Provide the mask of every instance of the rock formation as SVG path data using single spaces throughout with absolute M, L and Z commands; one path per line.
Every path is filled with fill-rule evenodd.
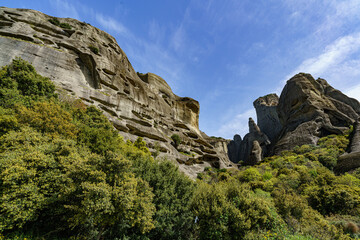
M 258 126 L 251 120 L 249 122 L 250 131 L 240 143 L 235 144 L 235 140 L 230 142 L 228 146 L 228 153 L 230 160 L 236 163 L 241 160 L 245 164 L 255 164 L 262 160 L 263 156 L 275 154 L 278 154 L 285 150 L 290 150 L 297 146 L 305 144 L 316 144 L 319 138 L 332 134 L 341 134 L 359 119 L 360 111 L 360 103 L 356 100 L 348 97 L 328 84 L 326 80 L 318 78 L 316 81 L 310 74 L 300 73 L 290 79 L 285 86 L 279 99 L 276 94 L 271 94 L 261 97 L 254 101 L 254 105 L 257 114 Z M 341 169 L 351 169 L 355 166 L 360 166 L 360 127 L 356 123 L 350 150 L 340 158 L 339 165 Z M 268 145 L 269 139 L 272 143 L 271 146 Z M 240 145 L 240 149 L 235 148 Z
M 257 118 L 257 124 L 262 131 L 267 135 L 271 142 L 275 141 L 282 128 L 282 126 L 278 117 L 277 108 L 277 106 L 279 102 L 279 97 L 275 94 L 268 94 L 268 95 L 261 97 L 254 101 L 253 105 L 256 110 Z
M 358 168 L 360 167 L 360 119 L 358 119 L 354 125 L 354 128 L 352 133 L 350 137 L 351 139 L 349 146 L 348 152 L 347 152 L 339 157 L 337 165 L 334 170 L 336 172 L 341 173 Z
M 235 163 L 239 162 L 240 158 L 240 152 L 241 144 L 242 140 L 240 135 L 236 134 L 233 139 L 233 140 L 230 141 L 227 147 L 228 151 L 228 156 L 230 161 Z
M 331 134 L 340 134 L 347 130 L 349 126 L 353 124 L 358 117 L 359 106 L 357 101 L 346 96 L 338 91 L 333 89 L 325 80 L 321 79 L 315 80 L 310 74 L 300 73 L 288 80 L 281 94 L 277 110 L 280 121 L 283 127 L 274 148 L 274 153 L 277 154 L 284 150 L 291 149 L 297 145 L 310 144 L 316 144 L 319 138 Z
M 228 153 L 229 159 L 235 163 L 241 162 L 242 164 L 249 165 L 253 165 L 262 161 L 263 157 L 267 151 L 267 146 L 271 143 L 269 139 L 260 129 L 256 124 L 252 118 L 249 118 L 249 133 L 245 135 L 243 141 L 239 135 L 235 135 L 233 140 L 228 145 Z
M 0 7 L 0 66 L 10 63 L 14 57 L 20 57 L 30 62 L 39 73 L 50 78 L 57 85 L 60 95 L 65 99 L 67 95 L 81 99 L 88 104 L 93 104 L 100 108 L 118 130 L 125 139 L 135 140 L 138 136 L 143 137 L 151 151 L 160 150 L 161 154 L 170 156 L 178 161 L 182 170 L 193 176 L 207 166 L 226 167 L 229 163 L 226 152 L 222 147 L 225 143 L 213 140 L 200 131 L 198 125 L 200 106 L 196 100 L 186 97 L 180 97 L 174 94 L 164 79 L 152 73 L 142 74 L 137 74 L 132 67 L 127 57 L 112 36 L 86 23 L 68 18 L 56 18 L 62 25 L 57 26 L 51 22 L 54 18 L 34 10 L 14 9 Z M 183 155 L 171 145 L 171 134 L 178 134 L 182 140 L 179 148 L 187 152 Z

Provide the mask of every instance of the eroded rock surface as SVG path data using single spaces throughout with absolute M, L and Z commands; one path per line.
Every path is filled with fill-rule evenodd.
M 242 140 L 240 135 L 236 134 L 233 139 L 233 140 L 230 141 L 227 146 L 228 152 L 228 156 L 230 160 L 231 161 L 235 163 L 239 162 L 240 158 L 240 154 L 241 144 Z
M 276 94 L 271 94 L 261 97 L 254 101 L 254 106 L 257 113 L 258 126 L 250 118 L 249 125 L 249 132 L 240 143 L 235 144 L 235 141 L 231 141 L 228 146 L 229 151 L 228 153 L 230 160 L 234 162 L 243 161 L 243 164 L 255 164 L 261 161 L 263 157 L 267 155 L 278 154 L 285 150 L 291 150 L 296 146 L 300 146 L 304 144 L 317 144 L 319 138 L 332 134 L 341 134 L 357 121 L 358 121 L 360 109 L 360 104 L 356 99 L 350 98 L 344 94 L 330 86 L 325 79 L 319 79 L 315 80 L 310 74 L 300 73 L 290 79 L 285 86 L 279 99 Z M 350 151 L 342 156 L 339 161 L 339 165 L 347 165 L 342 169 L 348 169 L 360 165 L 360 131 L 357 123 L 352 137 Z M 271 145 L 267 144 L 271 141 Z M 240 149 L 236 148 L 240 145 Z
M 69 24 L 72 29 L 64 29 L 49 22 L 52 17 L 34 10 L 15 9 L 0 7 L 0 65 L 5 65 L 10 63 L 15 56 L 20 57 L 30 62 L 38 72 L 54 81 L 62 95 L 68 94 L 81 99 L 86 103 L 98 106 L 126 139 L 134 140 L 139 136 L 143 137 L 152 151 L 160 150 L 161 155 L 166 155 L 179 160 L 181 169 L 193 177 L 206 166 L 228 166 L 227 154 L 221 147 L 222 143 L 215 143 L 199 130 L 198 124 L 200 107 L 198 102 L 194 99 L 175 95 L 164 79 L 152 73 L 142 74 L 137 74 L 134 70 L 125 54 L 112 36 L 88 24 L 69 18 L 57 18 L 60 22 Z M 171 145 L 170 135 L 178 134 L 182 141 L 182 148 L 188 154 L 182 154 Z
M 243 141 L 239 135 L 235 135 L 233 140 L 228 145 L 228 154 L 229 158 L 232 162 L 236 163 L 240 162 L 242 164 L 249 165 L 253 165 L 262 161 L 263 157 L 267 152 L 267 147 L 271 143 L 269 139 L 260 129 L 253 119 L 249 117 L 249 133 L 245 135 Z
M 315 80 L 310 74 L 300 73 L 288 80 L 282 92 L 277 109 L 280 121 L 283 127 L 279 139 L 276 144 L 273 152 L 277 154 L 284 150 L 289 150 L 297 145 L 310 144 L 316 144 L 319 138 L 331 134 L 340 134 L 347 130 L 349 126 L 353 124 L 358 117 L 357 110 L 358 102 L 333 89 L 325 80 L 321 79 Z
M 261 97 L 254 101 L 253 105 L 256 110 L 257 118 L 257 124 L 262 131 L 267 135 L 271 142 L 275 141 L 280 132 L 282 128 L 282 126 L 279 119 L 277 111 L 277 107 L 279 102 L 279 97 L 275 94 L 271 94 Z
M 352 133 L 350 137 L 350 142 L 348 152 L 345 153 L 339 157 L 337 165 L 334 170 L 339 173 L 341 173 L 355 169 L 360 167 L 360 119 L 358 119 L 354 125 L 354 128 Z

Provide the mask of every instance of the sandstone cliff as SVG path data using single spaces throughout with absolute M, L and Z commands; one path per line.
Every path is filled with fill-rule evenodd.
M 142 74 L 137 74 L 134 70 L 125 54 L 112 36 L 88 24 L 69 18 L 54 18 L 37 11 L 22 9 L 13 9 L 2 7 L 0 11 L 0 65 L 9 64 L 14 57 L 18 56 L 30 62 L 38 72 L 54 81 L 63 96 L 67 94 L 81 99 L 88 104 L 93 104 L 103 110 L 105 114 L 125 139 L 135 140 L 138 136 L 143 137 L 151 151 L 160 151 L 161 155 L 170 156 L 178 161 L 182 170 L 193 176 L 207 166 L 226 167 L 229 163 L 227 156 L 226 143 L 213 140 L 200 131 L 198 125 L 200 106 L 196 100 L 186 97 L 180 97 L 174 94 L 164 79 L 152 73 Z M 176 149 L 172 144 L 172 134 L 180 135 L 181 145 Z

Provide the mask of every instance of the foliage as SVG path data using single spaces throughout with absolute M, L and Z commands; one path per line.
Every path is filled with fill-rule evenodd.
M 189 207 L 190 202 L 195 188 L 195 183 L 177 169 L 179 168 L 166 159 L 152 159 L 150 151 L 142 151 L 144 143 L 139 143 L 141 139 L 139 137 L 135 143 L 128 142 L 122 151 L 126 153 L 125 157 L 132 162 L 132 170 L 136 176 L 147 181 L 153 190 L 154 196 L 154 200 L 157 210 L 153 219 L 156 221 L 155 228 L 145 235 L 152 239 L 189 239 L 192 234 L 194 216 Z
M 30 126 L 43 133 L 48 133 L 53 136 L 62 135 L 66 137 L 72 138 L 76 138 L 77 131 L 76 127 L 72 122 L 72 118 L 69 112 L 63 109 L 60 105 L 50 101 L 50 102 L 44 101 L 46 102 L 36 102 L 29 108 L 22 106 L 17 106 L 17 118 L 21 124 L 25 124 Z
M 196 182 L 184 175 L 174 163 L 165 159 L 154 159 L 142 138 L 125 142 L 105 116 L 95 106 L 87 106 L 80 101 L 60 101 L 50 80 L 39 75 L 31 65 L 18 57 L 8 66 L 2 67 L 0 71 L 0 239 L 220 239 L 349 239 L 359 237 L 360 213 L 360 169 L 337 177 L 332 171 L 338 157 L 347 149 L 349 134 L 328 136 L 319 140 L 318 145 L 304 145 L 268 158 L 259 165 L 234 169 L 219 169 L 208 167 L 200 174 Z M 180 137 L 175 134 L 171 137 L 176 147 L 181 143 Z
M 15 58 L 9 66 L 5 66 L 1 68 L 0 73 L 0 106 L 5 108 L 9 108 L 13 107 L 17 104 L 24 104 L 28 106 L 32 100 L 48 99 L 56 97 L 55 89 L 55 85 L 47 78 L 43 77 L 37 73 L 32 65 L 25 61 L 19 58 Z
M 59 26 L 60 25 L 60 21 L 56 18 L 52 18 L 48 20 L 49 22 L 56 26 Z
M 199 239 L 243 239 L 246 234 L 259 228 L 264 229 L 270 229 L 274 228 L 276 224 L 281 224 L 282 221 L 275 211 L 275 207 L 270 199 L 266 199 L 251 191 L 248 185 L 243 185 L 235 181 L 228 182 L 225 181 L 210 185 L 206 183 L 201 183 L 197 189 L 191 204 L 193 210 L 197 217 L 197 222 L 199 229 Z
M 178 134 L 173 134 L 171 137 L 171 138 L 173 141 L 174 147 L 176 148 L 181 144 L 181 140 Z
M 73 117 L 79 131 L 77 135 L 77 140 L 79 144 L 83 144 L 87 146 L 95 153 L 104 154 L 108 151 L 115 151 L 120 148 L 120 146 L 122 139 L 107 119 L 102 113 L 102 112 L 93 106 L 91 106 L 86 109 L 80 108 L 73 110 Z
M 96 47 L 92 45 L 90 45 L 88 46 L 91 51 L 96 54 L 98 54 L 99 53 L 99 49 Z
M 67 23 L 63 23 L 58 20 L 58 19 L 54 17 L 54 18 L 49 19 L 48 21 L 52 24 L 56 26 L 58 26 L 65 29 L 69 29 L 69 31 L 72 27 Z
M 62 28 L 71 30 L 70 29 L 72 28 L 71 25 L 70 25 L 67 23 L 60 23 L 60 25 L 58 25 Z

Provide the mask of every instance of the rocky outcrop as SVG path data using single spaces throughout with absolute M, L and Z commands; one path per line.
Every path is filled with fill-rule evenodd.
M 266 153 L 267 151 L 267 146 L 271 143 L 269 139 L 260 129 L 256 124 L 252 118 L 249 118 L 249 133 L 245 135 L 243 140 L 241 144 L 240 153 L 240 159 L 244 164 L 249 165 L 253 165 L 261 161 L 263 157 Z
M 360 167 L 360 120 L 359 118 L 355 124 L 354 123 L 354 128 L 352 133 L 350 137 L 350 142 L 349 146 L 348 151 L 339 157 L 337 164 L 334 170 L 335 172 L 339 173 L 343 173 Z
M 301 73 L 288 80 L 281 94 L 277 110 L 280 121 L 283 127 L 274 148 L 274 153 L 277 154 L 284 150 L 289 150 L 297 145 L 310 144 L 316 144 L 319 138 L 331 134 L 340 134 L 347 130 L 349 126 L 353 124 L 358 117 L 357 101 L 346 96 L 333 89 L 325 80 L 321 79 L 316 80 L 309 74 Z
M 232 140 L 228 143 L 227 148 L 228 156 L 230 161 L 235 163 L 239 162 L 240 158 L 240 154 L 241 144 L 242 140 L 240 135 L 236 134 L 235 136 L 234 134 L 233 140 Z
M 271 142 L 275 141 L 280 132 L 282 128 L 282 126 L 279 119 L 277 111 L 277 107 L 279 102 L 279 97 L 275 94 L 271 94 L 261 97 L 254 101 L 253 105 L 256 110 L 257 118 L 257 124 L 262 131 L 267 135 Z
M 271 94 L 261 97 L 254 101 L 254 105 L 257 114 L 258 126 L 250 119 L 249 124 L 250 130 L 243 140 L 231 141 L 228 146 L 228 153 L 230 160 L 236 163 L 241 160 L 245 164 L 255 164 L 261 161 L 263 157 L 267 155 L 278 154 L 285 150 L 290 150 L 297 146 L 305 144 L 316 144 L 319 138 L 332 134 L 341 134 L 346 130 L 359 118 L 360 104 L 356 99 L 349 98 L 344 94 L 330 86 L 325 79 L 319 79 L 315 80 L 310 74 L 300 73 L 288 80 L 281 94 L 280 98 L 275 94 Z M 345 165 L 341 169 L 347 169 L 360 165 L 359 155 L 360 149 L 360 131 L 357 124 L 351 142 L 351 150 L 347 153 L 340 157 L 339 166 Z M 271 140 L 272 144 L 268 145 Z
M 243 141 L 239 135 L 235 135 L 233 140 L 228 145 L 228 155 L 230 160 L 235 163 L 241 162 L 241 164 L 249 165 L 253 165 L 262 161 L 263 157 L 267 152 L 267 147 L 271 143 L 269 139 L 260 129 L 256 124 L 252 118 L 249 118 L 249 133 L 245 135 Z
M 179 168 L 193 176 L 207 166 L 228 166 L 227 154 L 221 147 L 222 143 L 215 143 L 198 129 L 200 105 L 196 100 L 186 97 L 180 97 L 174 94 L 164 79 L 152 73 L 142 74 L 137 74 L 134 70 L 125 54 L 112 36 L 86 23 L 68 18 L 57 18 L 61 23 L 68 24 L 71 28 L 62 28 L 53 24 L 49 21 L 52 17 L 34 10 L 14 9 L 0 7 L 0 65 L 8 64 L 17 56 L 29 61 L 39 73 L 50 78 L 57 85 L 60 95 L 66 99 L 66 95 L 82 99 L 85 103 L 97 105 L 126 139 L 134 140 L 139 136 L 143 137 L 152 151 L 161 149 L 160 154 L 170 156 L 182 163 Z M 179 148 L 186 152 L 181 153 L 171 145 L 170 135 L 178 134 L 182 140 Z

